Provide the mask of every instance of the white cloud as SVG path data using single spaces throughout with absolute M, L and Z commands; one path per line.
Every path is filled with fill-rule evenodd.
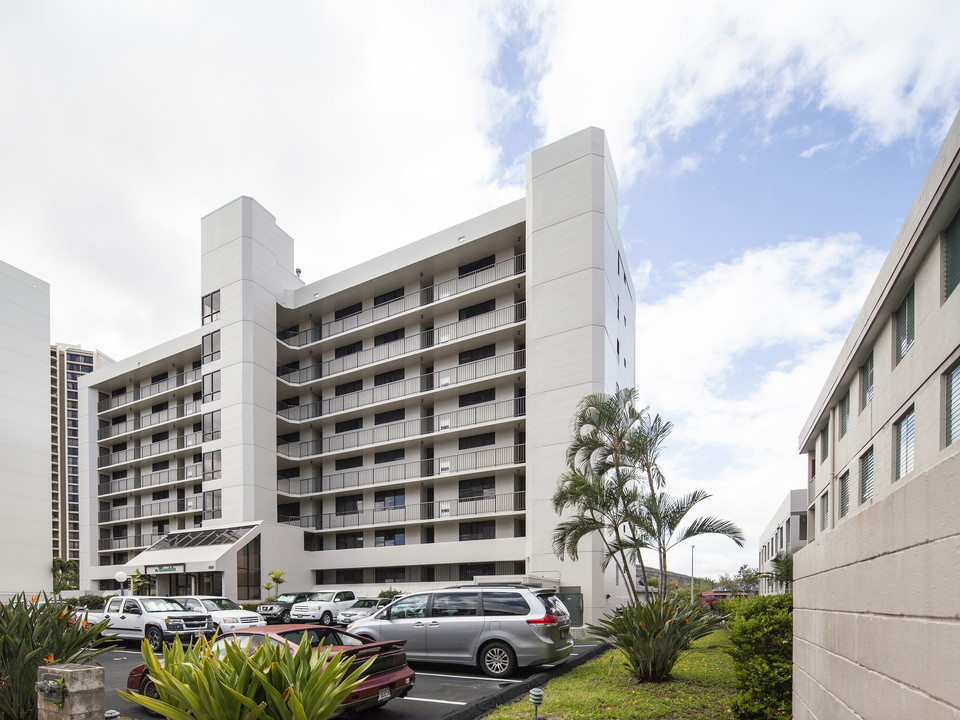
M 673 175 L 677 176 L 689 172 L 696 170 L 702 162 L 703 158 L 700 154 L 696 153 L 683 155 L 683 156 L 677 160 L 673 168 Z
M 733 262 L 720 263 L 684 280 L 676 291 L 659 302 L 637 306 L 637 382 L 642 401 L 677 426 L 665 456 L 669 489 L 676 494 L 700 486 L 715 494 L 699 514 L 713 513 L 739 523 L 748 537 L 747 547 L 739 551 L 730 541 L 703 538 L 696 545 L 705 553 L 700 573 L 734 572 L 742 563 L 755 565 L 760 533 L 788 491 L 804 485 L 804 461 L 797 454 L 797 437 L 883 260 L 883 253 L 865 247 L 855 233 L 799 241 L 747 252 Z M 688 562 L 689 550 L 681 548 L 672 562 Z M 750 367 L 740 389 L 737 375 Z
M 819 152 L 830 150 L 837 146 L 838 142 L 831 142 L 829 143 L 822 143 L 815 145 L 800 153 L 800 158 L 809 159 Z

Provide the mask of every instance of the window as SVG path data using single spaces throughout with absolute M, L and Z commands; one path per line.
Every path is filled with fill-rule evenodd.
M 820 530 L 826 530 L 828 526 L 829 510 L 829 506 L 828 493 L 826 492 L 821 496 L 820 507 Z
M 378 386 L 403 380 L 405 377 L 405 371 L 403 367 L 395 370 L 383 372 L 374 376 L 374 382 L 375 386 Z
M 495 478 L 491 476 L 489 477 L 477 478 L 465 480 L 461 480 L 459 484 L 459 494 L 458 496 L 460 500 L 468 500 L 486 497 L 493 497 L 495 494 Z
M 517 616 L 526 615 L 531 611 L 527 602 L 521 594 L 514 592 L 486 591 L 482 595 L 483 603 L 483 615 L 488 616 Z
M 492 432 L 483 434 L 464 437 L 459 439 L 459 450 L 466 450 L 474 448 L 487 446 L 495 444 L 495 433 Z
M 169 374 L 167 372 L 163 372 L 157 375 L 156 375 L 151 378 L 151 384 L 156 384 L 168 379 Z
M 404 328 L 398 328 L 398 329 L 381 334 L 374 337 L 374 345 L 375 347 L 402 339 L 405 337 L 405 333 Z
M 491 255 L 459 267 L 457 276 L 462 277 L 494 265 L 495 263 L 495 255 Z
M 829 426 L 823 428 L 820 434 L 820 441 L 821 463 L 827 459 L 829 451 Z
M 402 529 L 385 529 L 383 530 L 377 530 L 375 534 L 375 547 L 379 547 L 400 546 L 405 545 L 405 531 Z
M 463 592 L 438 591 L 434 593 L 431 611 L 431 617 L 473 617 L 479 614 L 479 591 Z
M 840 517 L 844 517 L 848 514 L 849 508 L 849 485 L 850 475 L 848 470 L 840 478 L 840 504 L 839 511 Z
M 208 324 L 218 319 L 220 315 L 220 291 L 218 290 L 202 297 L 202 325 Z
M 459 580 L 462 582 L 471 582 L 478 576 L 487 576 L 496 574 L 496 567 L 495 563 L 490 562 L 486 563 L 470 563 L 460 564 L 459 569 Z
M 169 490 L 160 490 L 152 493 L 152 500 L 157 501 L 161 500 L 168 499 L 169 495 Z
M 871 401 L 874 393 L 874 370 L 873 355 L 871 354 L 860 368 L 859 374 L 860 386 L 860 411 L 862 412 Z
M 237 552 L 238 600 L 256 600 L 260 598 L 260 590 L 261 576 L 260 571 L 261 559 L 260 536 L 258 535 Z
M 335 433 L 341 433 L 353 430 L 362 429 L 363 425 L 363 418 L 355 418 L 348 420 L 342 421 L 335 423 Z
M 487 389 L 465 394 L 459 396 L 459 407 L 465 407 L 482 403 L 493 402 L 495 399 L 495 388 Z
M 945 232 L 944 247 L 944 276 L 945 280 L 944 301 L 948 298 L 960 282 L 960 212 L 958 212 Z
M 946 374 L 945 403 L 945 443 L 948 447 L 958 438 L 960 427 L 960 390 L 960 363 L 956 363 Z
M 381 567 L 376 569 L 375 578 L 377 583 L 401 583 L 406 582 L 405 567 Z
M 221 463 L 221 450 L 203 453 L 203 480 L 206 481 L 220 478 L 222 474 Z
M 204 520 L 217 519 L 222 516 L 222 494 L 220 489 L 204 492 L 203 497 L 204 508 L 203 517 Z
M 363 383 L 362 378 L 354 381 L 335 386 L 335 396 L 338 397 L 343 395 L 361 391 L 363 388 Z
M 363 498 L 362 494 L 353 494 L 355 495 L 343 496 L 336 498 L 336 514 L 340 515 L 355 514 L 361 512 L 363 508 Z
M 338 533 L 336 536 L 336 549 L 354 549 L 363 547 L 363 532 L 349 532 L 347 533 Z
M 914 290 L 912 286 L 896 312 L 896 360 L 898 364 L 913 345 L 915 337 Z
M 466 307 L 459 310 L 458 316 L 460 321 L 495 311 L 495 300 L 492 299 L 485 302 Z
M 221 411 L 218 410 L 202 415 L 202 441 L 218 440 L 221 436 Z
M 374 458 L 375 464 L 394 462 L 402 460 L 405 458 L 404 448 L 391 450 L 376 452 Z
M 335 572 L 335 583 L 343 585 L 351 585 L 362 584 L 364 581 L 362 568 L 352 568 L 350 569 L 337 569 Z
M 465 541 L 495 539 L 496 535 L 495 530 L 495 520 L 460 523 L 459 528 L 459 541 Z
M 387 510 L 405 507 L 405 490 L 399 490 L 379 491 L 375 493 L 375 510 Z
M 374 307 L 379 306 L 390 302 L 396 299 L 402 298 L 404 295 L 404 288 L 401 287 L 391 291 L 374 296 Z
M 375 419 L 375 425 L 385 424 L 405 420 L 405 409 L 403 408 L 398 409 L 375 414 L 374 421 Z
M 841 400 L 839 406 L 839 437 L 843 437 L 849 430 L 850 412 L 850 401 L 849 390 Z
M 363 455 L 346 458 L 342 458 L 335 461 L 335 469 L 338 471 L 347 470 L 363 466 Z
M 459 353 L 459 364 L 465 364 L 481 360 L 495 355 L 496 349 L 495 344 L 490 344 L 485 346 L 465 351 Z
M 151 443 L 156 443 L 165 441 L 169 439 L 169 431 L 164 431 L 152 434 L 151 439 Z
M 312 552 L 321 551 L 323 550 L 323 536 L 318 534 L 310 533 L 305 532 L 303 538 L 304 551 Z
M 211 373 L 203 375 L 202 382 L 202 402 L 209 402 L 220 398 L 221 392 L 221 371 L 218 370 Z
M 896 450 L 895 465 L 895 479 L 900 479 L 914 469 L 914 409 L 910 408 L 895 425 Z
M 202 336 L 202 353 L 201 362 L 205 363 L 214 361 L 220 358 L 221 352 L 220 331 L 218 331 Z
M 872 498 L 874 491 L 874 457 L 873 448 L 870 448 L 860 459 L 860 502 L 863 503 Z
M 348 344 L 340 346 L 335 349 L 335 358 L 340 358 L 361 352 L 363 348 L 363 344 L 361 340 Z
M 362 302 L 359 302 L 352 305 L 336 310 L 334 315 L 336 321 L 358 313 L 362 311 Z

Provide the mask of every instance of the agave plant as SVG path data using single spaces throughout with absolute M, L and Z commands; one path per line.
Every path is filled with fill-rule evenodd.
M 96 625 L 77 619 L 64 604 L 50 602 L 46 595 L 29 599 L 22 593 L 0 607 L 0 720 L 18 720 L 37 717 L 37 695 L 34 687 L 39 667 L 48 664 L 82 663 L 109 650 L 111 641 L 100 637 L 100 632 L 106 627 L 106 621 Z
M 639 682 L 662 682 L 668 679 L 682 651 L 688 648 L 691 642 L 710 633 L 720 625 L 721 618 L 706 608 L 684 603 L 678 596 L 667 598 L 656 597 L 648 601 L 635 602 L 625 605 L 619 614 L 607 615 L 600 619 L 596 625 L 589 625 L 588 629 L 592 635 L 612 644 L 624 657 L 631 676 Z
M 331 656 L 329 647 L 313 648 L 305 642 L 294 652 L 286 645 L 263 644 L 249 653 L 249 643 L 226 642 L 222 655 L 214 652 L 210 642 L 202 638 L 185 649 L 178 639 L 164 647 L 162 664 L 144 640 L 142 650 L 147 671 L 154 682 L 159 699 L 118 691 L 121 696 L 171 720 L 256 720 L 261 717 L 273 720 L 326 720 L 337 710 L 340 704 L 361 681 L 373 658 L 351 673 L 352 660 L 337 653 Z

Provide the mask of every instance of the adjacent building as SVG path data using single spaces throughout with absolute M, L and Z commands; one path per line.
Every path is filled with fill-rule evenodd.
M 807 517 L 811 542 L 794 557 L 794 718 L 957 718 L 960 713 L 960 683 L 956 682 L 957 648 L 960 644 L 960 442 L 960 179 L 960 116 L 955 119 L 800 435 L 800 449 L 809 459 Z
M 76 345 L 57 343 L 50 347 L 50 406 L 52 533 L 52 556 L 79 562 L 80 557 L 79 482 L 79 377 L 113 360 L 98 351 L 87 351 Z
M 52 566 L 50 550 L 50 519 L 51 515 L 49 422 L 50 392 L 48 369 L 50 345 L 50 291 L 48 283 L 0 261 L 0 458 L 0 494 L 4 499 L 0 514 L 0 600 L 22 591 L 29 593 L 52 589 Z
M 594 392 L 611 392 L 634 383 L 635 293 L 618 229 L 617 181 L 603 131 L 592 127 L 533 152 L 528 161 L 525 198 L 328 277 L 305 285 L 294 262 L 294 242 L 258 202 L 243 196 L 202 219 L 198 329 L 85 376 L 81 381 L 81 479 L 82 585 L 90 590 L 115 590 L 117 571 L 142 570 L 158 592 L 216 592 L 246 601 L 259 598 L 269 570 L 287 571 L 287 588 L 341 585 L 372 593 L 492 579 L 556 584 L 589 621 L 626 598 L 622 579 L 600 570 L 601 547 L 594 539 L 582 542 L 579 562 L 559 562 L 552 550 L 552 531 L 559 520 L 550 505 L 570 437 L 570 420 L 581 397 Z
M 759 594 L 764 595 L 783 593 L 789 590 L 784 583 L 775 582 L 771 576 L 773 570 L 772 561 L 781 553 L 793 554 L 807 543 L 807 492 L 804 488 L 790 491 L 770 521 L 762 534 L 758 560 L 758 566 L 760 573 Z

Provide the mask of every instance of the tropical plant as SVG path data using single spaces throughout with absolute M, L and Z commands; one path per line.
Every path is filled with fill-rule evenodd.
M 111 641 L 98 636 L 106 626 L 106 621 L 93 625 L 76 618 L 64 604 L 51 602 L 46 595 L 30 600 L 22 593 L 0 607 L 0 720 L 19 720 L 36 717 L 37 711 L 35 684 L 39 667 L 45 664 L 79 663 L 97 656 L 109 650 Z
M 223 654 L 214 651 L 212 643 L 204 638 L 185 649 L 178 639 L 164 647 L 162 664 L 157 658 L 146 641 L 142 642 L 142 652 L 147 671 L 156 688 L 158 698 L 120 691 L 121 696 L 171 720 L 255 720 L 260 717 L 271 720 L 324 720 L 337 711 L 341 703 L 360 683 L 375 658 L 371 658 L 351 672 L 353 657 L 345 657 L 339 652 L 331 656 L 329 646 L 311 647 L 309 643 L 302 643 L 294 653 L 287 645 L 264 643 L 249 653 L 249 643 L 225 642 Z
M 52 563 L 53 589 L 54 595 L 58 595 L 64 590 L 70 590 L 79 588 L 79 568 L 77 560 L 68 560 L 58 557 L 54 557 Z
M 268 573 L 268 576 L 276 588 L 277 595 L 281 594 L 280 586 L 286 582 L 286 571 L 277 570 L 273 570 Z
M 762 573 L 764 577 L 768 578 L 773 582 L 786 588 L 787 593 L 792 593 L 793 571 L 793 553 L 789 551 L 779 551 L 770 561 L 771 571 L 767 573 Z
M 378 598 L 387 598 L 391 599 L 396 597 L 398 595 L 402 594 L 400 590 L 397 590 L 391 587 L 391 588 L 379 591 Z
M 595 637 L 610 643 L 622 654 L 631 676 L 639 682 L 662 682 L 668 680 L 681 652 L 689 647 L 691 642 L 710 633 L 721 624 L 721 617 L 711 612 L 709 608 L 683 603 L 680 596 L 658 597 L 646 601 L 629 603 L 623 607 L 620 613 L 604 615 L 595 625 L 588 625 L 588 631 Z
M 741 720 L 765 720 L 769 718 L 790 718 L 792 714 L 793 597 L 788 594 L 726 600 L 723 608 L 731 613 L 728 623 L 733 647 L 729 652 L 733 659 L 737 685 L 737 693 L 732 705 L 734 716 Z

